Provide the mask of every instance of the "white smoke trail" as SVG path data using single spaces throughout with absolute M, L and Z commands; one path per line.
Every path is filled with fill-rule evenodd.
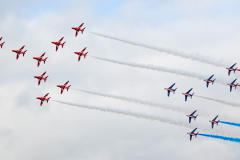
M 214 98 L 201 96 L 197 95 L 194 96 L 199 97 L 201 98 L 210 100 L 224 104 L 229 105 L 235 107 L 240 107 L 240 104 L 238 103 L 231 102 L 224 100 Z
M 176 120 L 172 119 L 176 117 L 169 116 L 167 117 L 163 115 L 155 115 L 143 113 L 127 110 L 118 109 L 114 108 L 97 106 L 81 104 L 77 104 L 53 100 L 52 101 L 67 105 L 76 106 L 83 108 L 91 109 L 95 110 L 99 110 L 105 112 L 115 113 L 125 115 L 131 116 L 139 118 L 147 119 L 152 120 L 156 120 L 161 122 L 175 125 L 179 126 L 183 126 L 192 129 L 194 129 L 194 127 L 192 123 L 191 124 L 185 123 L 187 122 L 179 119 Z M 235 132 L 234 130 L 230 130 L 228 133 L 229 130 L 223 131 L 225 130 L 219 130 L 219 128 L 215 128 L 213 131 L 209 125 L 205 125 L 201 124 L 202 125 L 198 126 L 201 131 L 204 131 L 214 133 L 220 133 L 224 135 L 225 136 L 239 136 L 239 132 Z
M 154 50 L 161 52 L 164 52 L 173 55 L 186 58 L 192 60 L 198 61 L 204 63 L 212 65 L 219 67 L 224 67 L 229 66 L 229 63 L 222 62 L 224 61 L 222 60 L 218 60 L 218 61 L 213 58 L 206 56 L 198 54 L 188 54 L 180 52 L 174 51 L 167 49 L 157 47 L 148 45 L 135 42 L 129 41 L 130 40 L 125 40 L 113 37 L 101 34 L 88 31 L 90 33 L 99 36 L 111 39 L 118 41 L 119 41 L 133 45 L 139 46 Z
M 182 107 L 180 106 L 163 103 L 160 103 L 143 100 L 134 98 L 130 97 L 132 98 L 121 96 L 119 96 L 111 94 L 102 93 L 90 91 L 83 90 L 79 89 L 76 89 L 72 88 L 75 90 L 90 94 L 106 97 L 121 100 L 136 103 L 153 107 L 166 109 L 167 110 L 175 111 L 181 113 L 190 114 L 197 109 Z M 196 114 L 197 114 L 202 117 L 205 117 L 211 119 L 215 116 L 218 115 L 222 116 L 221 117 L 221 119 L 223 119 L 234 122 L 235 122 L 239 121 L 231 115 L 226 115 L 226 113 L 221 113 L 221 111 L 219 110 L 212 112 L 208 110 L 208 111 L 205 110 L 201 108 L 201 110 L 199 109 Z
M 110 59 L 95 57 L 97 56 L 90 56 L 89 54 L 89 57 L 92 57 L 101 60 L 110 62 L 124 65 L 128 65 L 128 66 L 141 68 L 153 70 L 158 71 L 171 73 L 179 75 L 187 76 L 192 78 L 196 78 L 200 80 L 208 79 L 209 75 L 205 75 L 198 73 L 187 71 L 179 69 L 167 68 L 168 67 L 155 66 L 147 64 L 132 63 L 128 62 L 119 61 Z M 221 77 L 218 77 L 214 76 L 216 77 L 216 82 L 214 83 L 220 83 L 224 85 L 225 85 L 231 81 L 232 80 Z

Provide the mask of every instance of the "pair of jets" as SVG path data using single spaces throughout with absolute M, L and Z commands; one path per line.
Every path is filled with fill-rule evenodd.
M 192 136 L 195 136 L 195 139 L 199 133 L 200 132 L 194 133 L 197 129 L 196 127 L 192 132 L 186 133 L 190 135 L 190 142 L 192 140 Z M 217 123 L 217 126 L 220 120 L 216 121 L 216 120 L 218 116 L 216 116 L 212 121 L 208 121 L 212 123 L 212 129 L 215 123 L 216 125 Z
M 42 80 L 44 80 L 45 83 L 46 81 L 48 77 L 49 76 L 45 77 L 43 76 L 46 74 L 46 70 L 41 76 L 35 76 L 33 77 L 38 79 L 38 85 L 40 85 Z M 68 81 L 63 85 L 58 85 L 56 86 L 61 88 L 61 94 L 62 94 L 64 89 L 67 89 L 68 92 L 68 88 L 69 89 L 71 85 L 67 86 L 67 84 L 70 82 Z
M 78 27 L 72 27 L 72 30 L 73 28 L 76 32 L 75 37 L 77 37 L 79 31 L 81 31 L 82 35 L 83 34 L 83 30 L 84 31 L 86 27 L 82 29 L 81 27 L 82 27 L 84 23 L 83 23 Z M 55 42 L 50 42 L 56 45 L 56 51 L 57 51 L 59 46 L 62 46 L 63 49 L 63 47 L 66 42 L 62 43 L 60 42 L 62 41 L 64 37 L 62 37 L 59 41 Z
M 191 123 L 191 120 L 193 117 L 195 121 L 198 115 L 194 116 L 194 114 L 195 114 L 197 110 L 195 110 L 192 114 L 188 115 L 185 116 L 189 117 L 189 123 Z M 216 120 L 218 116 L 218 115 L 214 118 L 215 119 L 208 121 L 212 123 L 212 128 L 213 130 L 214 124 L 217 124 L 218 126 L 218 124 L 220 120 L 220 118 L 218 121 Z
M 43 102 L 46 101 L 47 101 L 48 104 L 48 102 L 51 97 L 47 98 L 47 97 L 49 94 L 48 92 L 45 96 L 41 97 L 36 97 L 37 100 L 38 98 L 41 102 L 40 101 L 40 106 L 42 106 Z M 68 90 L 71 85 L 67 86 L 67 85 L 69 81 L 68 81 L 63 85 L 58 85 L 56 86 L 61 88 L 61 94 L 62 94 L 64 89 L 67 89 L 68 92 Z M 38 76 L 34 76 L 35 78 Z
M 0 43 L 1 49 L 2 47 L 5 42 L 1 42 L 3 43 Z M 1 41 L 3 37 L 1 37 L 0 40 Z
M 168 95 L 169 98 L 170 92 L 173 92 L 175 95 L 175 90 L 176 92 L 177 88 L 173 89 L 173 87 L 175 84 L 175 83 L 168 88 L 164 88 L 166 91 L 167 89 Z M 190 93 L 193 88 L 190 89 L 190 90 L 185 93 L 181 93 L 184 95 L 185 95 L 185 101 L 187 101 L 187 98 L 190 97 L 191 97 L 191 100 L 194 93 L 192 94 L 190 94 Z

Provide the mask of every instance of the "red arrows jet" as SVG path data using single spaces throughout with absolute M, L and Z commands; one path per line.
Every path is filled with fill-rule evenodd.
M 75 38 L 76 37 L 77 37 L 79 31 L 81 31 L 82 35 L 83 34 L 83 30 L 84 31 L 86 27 L 82 29 L 80 28 L 82 27 L 84 23 L 83 23 L 78 27 L 72 27 L 72 29 L 76 30 Z
M 171 91 L 172 93 L 173 91 L 174 95 L 177 88 L 173 89 L 172 88 L 175 84 L 176 83 L 172 84 L 169 88 L 163 88 L 168 91 L 168 98 L 170 94 Z
M 237 63 L 234 64 L 230 67 L 225 69 L 229 70 L 228 71 L 228 75 L 230 76 L 231 71 L 234 71 L 234 74 L 237 69 L 236 67 L 235 69 L 233 68 L 236 64 Z
M 237 79 L 235 79 L 231 84 L 227 84 L 230 86 L 230 93 L 232 91 L 232 87 L 235 87 L 235 90 L 238 85 L 238 83 L 236 84 L 234 84 Z
M 192 136 L 196 136 L 194 137 L 196 138 L 199 132 L 198 133 L 194 133 L 197 128 L 195 128 L 192 132 L 188 133 L 186 133 L 190 135 L 190 142 L 192 140 Z
M 23 51 L 22 51 L 25 46 L 26 45 L 22 46 L 19 50 L 13 50 L 11 51 L 17 53 L 17 55 L 16 59 L 18 59 L 20 54 L 23 54 L 24 57 L 24 53 L 25 54 L 27 50 Z
M 217 124 L 218 126 L 218 124 L 220 120 L 220 118 L 217 122 L 216 120 L 218 116 L 218 115 L 214 118 L 215 119 L 208 121 L 212 123 L 212 130 L 214 126 L 214 124 Z
M 43 76 L 46 74 L 46 70 L 41 76 L 34 76 L 35 79 L 36 77 L 39 81 L 38 80 L 38 85 L 40 85 L 42 79 L 43 80 L 44 80 L 45 83 L 46 81 L 48 77 L 49 76 L 45 77 Z
M 43 102 L 46 101 L 47 101 L 48 104 L 48 102 L 51 97 L 47 98 L 45 97 L 47 97 L 49 93 L 48 93 L 43 97 L 37 97 L 35 98 L 41 100 L 40 106 L 42 106 Z
M 45 65 L 45 60 L 46 61 L 48 57 L 47 56 L 44 60 L 43 57 L 45 55 L 45 51 L 40 57 L 33 57 L 34 60 L 35 58 L 38 62 L 38 65 L 37 66 L 39 67 L 41 61 L 43 61 Z
M 88 52 L 84 54 L 85 49 L 86 51 L 86 46 L 81 52 L 73 52 L 78 55 L 79 55 L 78 61 L 80 61 L 82 55 L 83 57 L 84 55 L 84 59 L 85 58 Z
M 215 75 L 213 74 L 212 76 L 205 80 L 203 81 L 206 81 L 206 85 L 208 89 L 209 83 L 213 83 L 211 84 L 213 85 L 216 79 L 212 80 L 210 79 Z
M 5 42 L 1 43 L 0 42 L 1 49 L 2 47 Z
M 56 86 L 61 88 L 61 94 L 62 94 L 64 89 L 67 89 L 68 92 L 68 90 L 71 85 L 67 86 L 66 85 L 70 82 L 68 81 L 63 85 L 58 85 Z
M 62 43 L 60 42 L 62 41 L 64 37 L 63 37 L 57 42 L 50 42 L 56 45 L 56 51 L 57 51 L 59 46 L 61 45 L 62 47 L 63 49 L 63 47 L 66 42 Z
M 181 94 L 185 95 L 185 101 L 187 101 L 187 97 L 191 97 L 191 100 L 194 93 L 192 94 L 190 94 L 190 93 L 193 88 L 191 88 L 188 92 L 184 93 Z
M 191 118 L 194 118 L 195 121 L 198 115 L 194 116 L 194 115 L 197 110 L 195 110 L 192 114 L 188 115 L 185 116 L 189 117 L 189 123 L 191 123 Z

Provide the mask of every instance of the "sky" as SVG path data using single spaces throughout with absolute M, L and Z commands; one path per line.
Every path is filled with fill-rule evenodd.
M 238 160 L 240 155 L 238 143 L 200 136 L 190 141 L 187 133 L 196 128 L 199 133 L 239 138 L 240 128 L 220 123 L 212 129 L 209 121 L 219 114 L 220 120 L 240 123 L 239 114 L 239 108 L 194 96 L 185 103 L 183 94 L 190 89 L 197 95 L 239 103 L 240 88 L 229 91 L 229 86 L 217 82 L 207 88 L 204 81 L 194 78 L 175 74 L 127 66 L 95 59 L 93 56 L 125 62 L 172 68 L 193 72 L 197 74 L 206 75 L 206 80 L 213 74 L 230 80 L 229 83 L 240 76 L 240 72 L 228 76 L 226 68 L 235 63 L 239 64 L 240 55 L 239 8 L 240 2 L 232 0 L 226 1 L 192 1 L 186 0 L 176 1 L 152 0 L 146 1 L 140 0 L 120 1 L 100 0 L 78 1 L 74 0 L 64 1 L 51 1 L 11 0 L 1 2 L 0 9 L 0 36 L 5 43 L 0 52 L 0 98 L 0 159 L 17 160 L 56 160 L 103 160 L 186 159 L 225 159 Z M 229 65 L 225 67 L 219 67 L 154 50 L 121 42 L 89 33 L 93 32 L 151 46 L 159 47 L 190 55 L 200 55 Z M 159 116 L 180 124 L 164 123 L 160 121 L 113 113 L 57 103 L 57 101 L 104 107 L 131 112 Z M 185 113 L 164 109 L 82 92 L 75 89 L 120 96 L 169 105 L 173 105 L 191 112 Z M 52 41 L 57 41 L 64 36 L 65 45 L 56 52 Z M 10 50 L 19 49 L 24 45 L 27 52 L 16 61 L 16 54 Z M 75 31 L 70 27 L 78 27 L 82 22 L 86 28 L 85 32 L 75 37 Z M 38 62 L 31 57 L 39 57 L 43 52 L 47 58 L 46 64 L 41 63 L 40 67 L 36 67 Z M 39 86 L 34 76 L 40 76 L 44 71 L 49 78 Z M 78 61 L 78 56 L 73 53 L 81 51 L 85 46 L 89 56 Z M 40 107 L 40 101 L 35 98 L 43 96 L 48 92 L 51 100 Z M 174 83 L 178 90 L 168 98 L 165 89 Z M 190 114 L 197 109 L 198 119 L 189 124 L 186 114 Z M 63 84 L 69 80 L 70 89 L 60 94 L 60 89 L 55 86 Z

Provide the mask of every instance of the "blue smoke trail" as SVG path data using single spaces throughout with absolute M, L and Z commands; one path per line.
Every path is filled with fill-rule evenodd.
M 226 124 L 240 127 L 240 124 L 238 123 L 227 122 L 223 121 L 219 121 L 219 123 L 223 123 Z
M 217 135 L 203 134 L 197 134 L 199 135 L 207 137 L 215 138 L 219 139 L 226 140 L 234 142 L 236 142 L 240 143 L 240 138 L 226 137 Z

